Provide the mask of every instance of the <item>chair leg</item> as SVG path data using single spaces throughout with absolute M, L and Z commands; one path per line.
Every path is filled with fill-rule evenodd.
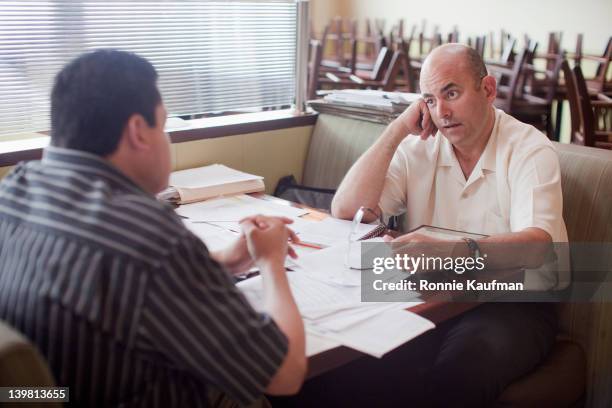
M 564 100 L 560 98 L 556 100 L 556 108 L 554 136 L 554 140 L 556 141 L 560 141 L 561 133 L 561 124 L 562 118 L 563 104 Z

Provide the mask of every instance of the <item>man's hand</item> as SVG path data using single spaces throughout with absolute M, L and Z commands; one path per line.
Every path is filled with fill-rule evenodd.
M 289 246 L 288 241 L 298 243 L 299 239 L 295 233 L 286 226 L 294 221 L 284 217 L 269 217 L 260 215 L 243 219 L 240 224 L 242 228 L 246 241 L 248 252 L 256 264 L 260 265 L 266 263 L 279 264 L 283 265 L 287 254 L 293 258 L 297 258 L 295 251 Z
M 231 274 L 239 274 L 244 273 L 253 267 L 255 263 L 255 259 L 251 255 L 249 251 L 246 235 L 245 227 L 243 224 L 243 230 L 240 236 L 231 244 L 222 250 L 217 251 L 211 254 L 213 258 L 223 265 Z M 270 221 L 273 219 L 285 224 L 290 224 L 294 221 L 285 217 L 252 216 L 254 217 L 248 217 L 240 221 L 241 223 L 254 223 L 257 227 L 265 229 L 269 227 Z M 287 251 L 291 257 L 296 257 L 294 250 L 289 247 Z
M 249 270 L 254 264 L 254 262 L 248 251 L 246 239 L 244 233 L 231 244 L 222 250 L 216 251 L 212 256 L 228 270 L 232 274 L 242 274 Z
M 402 129 L 404 134 L 419 135 L 423 141 L 424 140 L 431 136 L 435 135 L 437 129 L 432 120 L 429 111 L 423 99 L 414 102 L 395 120 Z
M 384 241 L 390 243 L 394 253 L 405 254 L 414 257 L 418 257 L 422 256 L 429 257 L 438 257 L 442 258 L 453 257 L 463 255 L 462 251 L 458 251 L 458 249 L 468 248 L 462 240 L 444 240 L 436 238 L 417 232 L 412 232 L 398 237 L 394 239 L 387 235 L 383 237 Z

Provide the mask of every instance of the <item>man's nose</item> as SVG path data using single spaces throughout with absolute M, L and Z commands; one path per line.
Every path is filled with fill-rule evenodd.
M 437 116 L 441 119 L 447 119 L 451 117 L 451 111 L 448 105 L 445 101 L 438 101 L 436 108 L 437 110 Z

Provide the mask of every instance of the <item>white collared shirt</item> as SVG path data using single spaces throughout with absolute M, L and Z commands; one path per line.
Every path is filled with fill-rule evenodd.
M 517 120 L 500 110 L 496 110 L 494 127 L 490 138 L 478 162 L 466 181 L 450 143 L 440 132 L 424 141 L 417 136 L 408 136 L 402 141 L 393 158 L 388 171 L 379 205 L 386 216 L 406 214 L 404 230 L 410 230 L 424 224 L 453 229 L 490 235 L 511 232 L 517 232 L 529 227 L 537 227 L 549 233 L 554 242 L 567 242 L 567 234 L 562 215 L 562 198 L 560 169 L 558 157 L 551 142 L 538 130 Z

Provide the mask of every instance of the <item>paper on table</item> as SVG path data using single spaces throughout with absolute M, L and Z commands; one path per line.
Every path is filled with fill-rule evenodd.
M 178 194 L 180 203 L 188 203 L 200 201 L 216 197 L 263 191 L 265 189 L 263 177 L 246 173 L 218 164 L 214 164 L 209 166 L 177 171 L 171 173 L 169 182 L 170 188 L 170 192 L 173 188 Z M 164 196 L 168 195 L 164 192 Z
M 318 243 L 327 246 L 333 245 L 339 242 L 344 242 L 348 241 L 348 237 L 351 232 L 352 226 L 352 221 L 343 220 L 331 217 L 327 217 L 321 221 L 302 224 L 293 228 L 296 233 L 303 239 L 309 242 Z M 375 229 L 378 226 L 375 224 L 358 224 L 355 235 L 359 237 L 365 235 Z
M 219 226 L 223 228 L 238 232 L 240 231 L 239 221 L 246 217 L 259 214 L 271 216 L 283 216 L 291 218 L 297 223 L 299 221 L 298 217 L 308 213 L 308 210 L 277 204 L 273 202 L 259 199 L 246 195 L 219 198 L 191 204 L 182 205 L 175 210 L 180 215 L 196 222 L 205 222 Z
M 352 269 L 345 265 L 348 248 L 348 242 L 343 242 L 312 253 L 306 254 L 293 261 L 298 266 L 297 270 L 310 277 L 321 281 L 333 284 L 352 287 L 359 287 L 361 283 L 361 275 L 362 271 Z
M 352 286 L 357 286 L 361 285 L 361 273 L 372 273 L 364 270 L 370 268 L 368 265 L 361 265 L 362 247 L 362 242 L 383 242 L 381 238 L 375 238 L 369 240 L 349 243 L 348 240 L 339 241 L 332 245 L 318 251 L 306 254 L 293 261 L 304 273 L 314 278 L 341 285 Z M 381 246 L 376 249 L 382 256 L 391 256 L 391 249 L 387 246 Z M 390 274 L 387 274 L 386 279 L 392 278 Z M 368 249 L 373 250 L 373 245 Z
M 393 310 L 405 310 L 424 302 L 417 299 L 418 294 L 414 293 L 415 301 L 409 302 L 363 302 L 359 305 L 356 305 L 349 309 L 334 312 L 320 318 L 309 320 L 318 327 L 337 332 L 343 331 L 351 327 L 362 323 L 376 317 L 380 314 Z
M 330 285 L 323 282 L 312 279 L 301 272 L 291 272 L 287 275 L 294 298 L 301 314 L 305 317 L 309 317 L 309 311 L 313 309 L 318 312 L 323 307 L 331 311 L 343 308 L 350 304 L 355 305 L 361 302 L 359 287 L 343 287 L 335 285 Z M 245 295 L 253 307 L 257 310 L 261 310 L 263 305 L 261 276 L 257 276 L 238 283 L 237 285 Z
M 310 330 L 322 336 L 339 342 L 358 351 L 380 358 L 390 351 L 425 332 L 436 327 L 432 322 L 408 311 L 402 310 L 392 310 L 378 314 L 375 318 L 367 320 L 338 332 L 310 325 Z
M 361 289 L 354 287 L 349 287 L 330 284 L 312 279 L 302 272 L 288 273 L 291 290 L 301 315 L 306 319 L 319 322 L 331 329 L 348 327 L 361 321 L 366 320 L 383 311 L 400 308 L 404 309 L 418 304 L 418 293 L 414 292 L 414 302 L 361 302 Z M 257 310 L 261 310 L 263 306 L 261 277 L 254 277 L 237 284 L 252 305 Z
M 237 239 L 238 234 L 221 228 L 217 226 L 201 223 L 195 223 L 189 220 L 184 219 L 183 224 L 193 233 L 205 243 L 209 251 L 215 251 L 223 249 L 232 243 Z
M 177 171 L 171 173 L 169 185 L 179 188 L 197 188 L 253 180 L 261 180 L 263 177 L 250 174 L 239 171 L 220 164 L 214 164 L 209 166 Z
M 313 356 L 334 348 L 341 346 L 339 342 L 329 338 L 320 335 L 308 329 L 308 326 L 306 329 L 306 356 L 309 357 Z
M 399 308 L 404 308 L 421 302 L 367 304 L 360 302 L 359 288 L 348 288 L 315 281 L 300 273 L 288 273 L 291 289 L 309 334 L 313 333 L 320 338 L 311 340 L 311 347 L 307 355 L 313 355 L 342 344 L 374 356 L 379 357 L 414 337 L 435 326 L 432 323 L 411 313 L 397 314 Z M 236 284 L 253 307 L 261 311 L 263 307 L 263 294 L 261 277 L 255 277 Z M 397 325 L 397 329 L 385 327 Z M 328 310 L 321 314 L 323 308 Z

